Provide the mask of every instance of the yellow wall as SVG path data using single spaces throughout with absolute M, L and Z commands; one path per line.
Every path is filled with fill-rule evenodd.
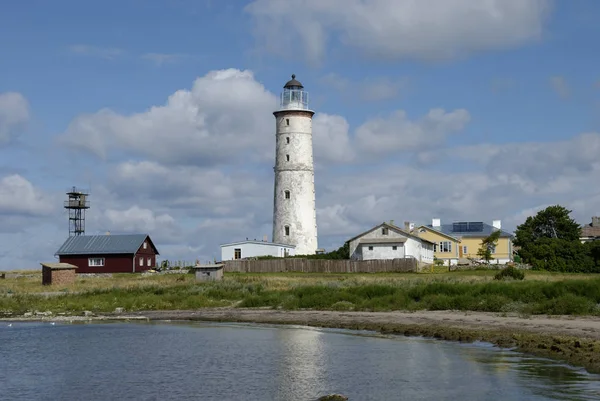
M 434 254 L 434 257 L 438 259 L 453 259 L 458 258 L 458 247 L 460 243 L 456 240 L 452 240 L 448 237 L 440 234 L 432 230 L 425 228 L 421 227 L 417 229 L 417 233 L 419 237 L 433 242 L 437 245 L 437 250 Z M 451 241 L 451 252 L 440 252 L 439 245 L 440 241 Z M 425 229 L 425 232 L 419 232 L 423 229 Z
M 485 237 L 478 238 L 476 237 L 470 237 L 466 238 L 464 236 L 461 240 L 460 246 L 467 247 L 467 251 L 466 255 L 463 250 L 462 258 L 469 258 L 480 259 L 477 253 L 481 246 L 481 242 Z M 492 255 L 494 259 L 512 259 L 512 250 L 510 244 L 510 238 L 499 238 L 495 251 Z

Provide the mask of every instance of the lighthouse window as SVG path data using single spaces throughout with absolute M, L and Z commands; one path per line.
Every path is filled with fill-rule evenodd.
M 288 137 L 286 137 L 286 143 L 289 144 L 290 142 L 290 138 Z
M 286 161 L 290 161 L 290 156 L 288 155 L 290 154 L 286 155 Z
M 288 236 L 290 235 L 290 228 L 289 226 L 285 226 L 285 235 Z
M 289 126 L 289 119 L 286 119 L 286 125 Z
M 291 191 L 287 190 L 284 192 L 285 198 L 286 199 L 290 199 L 290 192 Z

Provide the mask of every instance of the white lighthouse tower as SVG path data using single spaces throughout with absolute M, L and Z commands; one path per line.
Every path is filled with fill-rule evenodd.
M 308 92 L 304 91 L 303 85 L 292 74 L 292 79 L 285 84 L 280 100 L 280 109 L 274 112 L 276 120 L 276 148 L 273 225 L 273 242 L 292 245 L 296 245 L 295 254 L 300 255 L 315 254 L 317 247 L 317 233 L 315 199 L 312 135 L 312 117 L 315 113 L 308 108 Z

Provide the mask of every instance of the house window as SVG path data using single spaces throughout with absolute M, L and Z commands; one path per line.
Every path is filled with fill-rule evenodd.
M 433 251 L 436 252 L 437 252 L 438 248 L 438 246 L 439 245 L 435 244 L 433 246 Z
M 235 248 L 234 251 L 234 259 L 241 259 L 241 248 Z
M 373 250 L 373 246 L 369 246 L 368 248 L 371 252 Z
M 283 193 L 285 194 L 285 199 L 290 199 L 290 192 L 291 191 L 287 190 Z
M 288 236 L 290 235 L 290 228 L 289 226 L 285 226 L 285 235 Z
M 286 156 L 286 161 L 290 162 L 288 161 L 290 161 L 290 157 L 288 153 Z
M 392 246 L 392 250 L 395 250 L 393 251 L 397 250 L 397 246 Z
M 463 246 L 463 251 L 462 249 L 463 254 L 468 254 L 468 248 L 467 246 Z
M 286 137 L 286 143 L 289 144 L 290 142 L 290 138 L 288 137 Z
M 441 241 L 440 244 L 440 252 L 448 253 L 451 252 L 451 242 L 449 241 Z
M 139 266 L 143 266 L 144 264 L 144 259 L 145 258 L 141 257 L 139 259 Z
M 152 258 L 147 258 L 147 267 L 151 267 L 152 265 Z
M 389 231 L 387 227 L 382 227 L 381 231 L 382 233 L 382 235 L 388 235 Z
M 286 125 L 289 126 L 289 119 L 286 118 Z
M 143 249 L 147 249 L 147 242 L 144 242 L 143 245 Z
M 88 261 L 88 266 L 91 267 L 103 267 L 105 264 L 105 259 L 103 258 L 89 258 Z

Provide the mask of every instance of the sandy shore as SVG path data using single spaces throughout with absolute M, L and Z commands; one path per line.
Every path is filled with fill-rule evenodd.
M 65 321 L 128 320 L 152 321 L 171 320 L 237 322 L 304 325 L 309 326 L 366 330 L 372 330 L 384 333 L 431 337 L 455 341 L 486 341 L 504 347 L 514 347 L 524 352 L 565 361 L 577 366 L 582 366 L 593 372 L 600 372 L 600 317 L 534 316 L 524 318 L 516 316 L 504 316 L 494 313 L 445 311 L 391 312 L 347 312 L 325 311 L 284 311 L 268 309 L 208 308 L 196 310 L 143 311 L 83 316 L 39 316 L 6 318 L 1 320 Z
M 397 312 L 346 312 L 324 311 L 281 311 L 269 309 L 248 309 L 216 308 L 191 311 L 147 311 L 127 314 L 138 318 L 143 317 L 153 320 L 196 320 L 229 321 L 264 323 L 301 324 L 315 326 L 324 325 L 342 325 L 353 324 L 379 326 L 384 325 L 410 326 L 419 325 L 451 327 L 462 329 L 489 330 L 496 330 L 567 336 L 600 340 L 600 317 L 560 317 L 532 316 L 528 318 L 512 317 L 504 317 L 495 313 L 440 311 Z

